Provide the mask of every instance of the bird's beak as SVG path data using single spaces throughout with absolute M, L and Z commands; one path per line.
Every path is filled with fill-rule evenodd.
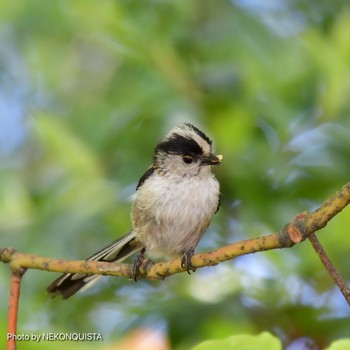
M 218 155 L 210 154 L 208 155 L 204 155 L 201 160 L 201 165 L 220 165 L 223 158 L 223 156 L 222 155 Z

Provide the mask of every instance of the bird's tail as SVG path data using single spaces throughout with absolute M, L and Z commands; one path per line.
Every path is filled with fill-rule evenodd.
M 135 231 L 130 231 L 129 233 L 113 242 L 109 245 L 97 252 L 85 260 L 92 261 L 121 262 L 131 255 L 143 248 L 137 243 Z M 67 273 L 62 275 L 50 284 L 47 288 L 47 292 L 53 295 L 62 295 L 63 299 L 68 298 L 80 290 L 84 290 L 89 287 L 101 277 L 101 275 L 97 275 L 77 273 Z

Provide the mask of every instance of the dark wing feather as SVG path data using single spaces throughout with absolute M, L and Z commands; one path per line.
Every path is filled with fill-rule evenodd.
M 215 213 L 216 214 L 219 210 L 221 206 L 221 202 L 222 194 L 220 193 L 218 197 L 218 205 L 216 210 Z
M 136 188 L 136 190 L 141 186 L 142 186 L 143 183 L 153 174 L 155 170 L 153 166 L 151 166 L 144 174 L 140 179 Z

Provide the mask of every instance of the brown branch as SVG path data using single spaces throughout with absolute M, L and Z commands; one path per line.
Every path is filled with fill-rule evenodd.
M 309 239 L 314 249 L 325 267 L 340 290 L 349 305 L 350 305 L 350 290 L 349 288 L 336 269 L 330 260 L 328 256 L 320 242 L 315 234 L 310 234 Z
M 21 268 L 19 269 L 11 269 L 10 286 L 9 302 L 8 311 L 8 321 L 7 344 L 7 350 L 16 350 L 16 345 L 17 325 L 18 310 L 20 291 L 20 287 L 21 279 L 24 273 L 25 273 L 25 269 Z
M 132 265 L 123 263 L 115 263 L 95 261 L 77 260 L 67 260 L 48 258 L 39 255 L 25 254 L 16 251 L 12 248 L 0 249 L 0 261 L 10 264 L 12 268 L 24 267 L 27 269 L 37 269 L 46 271 L 61 272 L 97 274 L 133 278 Z M 191 263 L 194 268 L 201 268 L 207 266 L 212 266 L 224 261 L 232 259 L 238 256 L 282 247 L 280 241 L 280 235 L 277 233 L 270 235 L 242 241 L 225 246 L 211 252 L 196 254 L 191 258 Z M 186 269 L 181 267 L 181 263 L 180 258 L 174 260 L 152 264 L 148 259 L 141 265 L 139 278 L 152 279 L 163 279 L 168 276 L 178 273 L 186 271 Z
M 299 243 L 307 238 L 312 234 L 326 226 L 329 221 L 342 210 L 350 203 L 350 182 L 345 185 L 334 195 L 325 201 L 323 203 L 315 212 L 310 214 L 304 213 L 296 218 L 293 222 L 294 235 L 290 235 L 290 239 L 295 243 Z
M 333 196 L 325 201 L 318 210 L 310 214 L 304 213 L 296 217 L 291 223 L 287 224 L 277 233 L 242 241 L 225 246 L 213 251 L 194 255 L 191 260 L 193 267 L 198 269 L 207 266 L 212 266 L 224 261 L 232 259 L 238 256 L 274 249 L 292 247 L 295 243 L 299 243 L 307 238 L 313 233 L 326 226 L 328 222 L 346 206 L 350 201 L 350 182 L 344 186 Z M 127 264 L 77 260 L 71 261 L 47 258 L 41 256 L 25 254 L 17 252 L 10 248 L 0 249 L 0 261 L 10 264 L 12 268 L 17 269 L 21 267 L 31 269 L 38 269 L 48 271 L 77 273 L 100 274 L 104 275 L 123 276 L 132 279 L 132 270 L 131 265 Z M 168 276 L 185 271 L 181 266 L 180 258 L 173 260 L 154 264 L 147 261 L 141 266 L 139 278 L 152 279 L 163 279 Z

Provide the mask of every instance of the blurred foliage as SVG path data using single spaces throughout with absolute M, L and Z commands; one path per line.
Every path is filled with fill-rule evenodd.
M 301 211 L 312 210 L 349 180 L 350 166 L 350 83 L 350 7 L 344 2 L 287 0 L 283 2 L 184 0 L 121 1 L 61 0 L 44 2 L 37 0 L 20 2 L 5 0 L 0 3 L 0 222 L 1 246 L 12 246 L 20 251 L 64 258 L 84 258 L 130 229 L 129 199 L 139 178 L 150 164 L 154 146 L 170 128 L 181 122 L 190 121 L 202 128 L 213 138 L 217 151 L 225 156 L 223 165 L 215 171 L 222 185 L 223 206 L 197 250 L 210 249 L 244 238 L 276 231 Z M 169 337 L 172 348 L 182 350 L 208 339 L 220 339 L 243 333 L 269 332 L 277 336 L 287 350 L 321 348 L 349 335 L 349 308 L 318 260 L 308 242 L 290 249 L 247 256 L 190 275 L 175 276 L 163 282 L 133 282 L 109 278 L 92 289 L 67 301 L 49 300 L 44 289 L 56 275 L 30 270 L 23 279 L 18 332 L 102 332 L 105 342 L 84 345 L 100 349 L 140 327 L 157 329 Z M 343 276 L 349 280 L 349 209 L 345 209 L 318 236 Z M 9 274 L 7 266 L 0 266 L 0 294 L 7 295 Z M 6 300 L 0 302 L 0 325 L 6 325 Z M 35 344 L 23 342 L 20 349 L 32 349 Z M 66 349 L 78 347 L 74 342 L 65 344 Z M 55 348 L 55 344 L 45 343 L 45 348 Z
M 214 350 L 218 349 L 235 350 L 262 349 L 279 350 L 281 349 L 281 345 L 278 339 L 275 338 L 269 334 L 264 333 L 257 336 L 239 335 L 220 340 L 208 341 L 204 342 L 199 345 L 194 347 L 193 350 Z

